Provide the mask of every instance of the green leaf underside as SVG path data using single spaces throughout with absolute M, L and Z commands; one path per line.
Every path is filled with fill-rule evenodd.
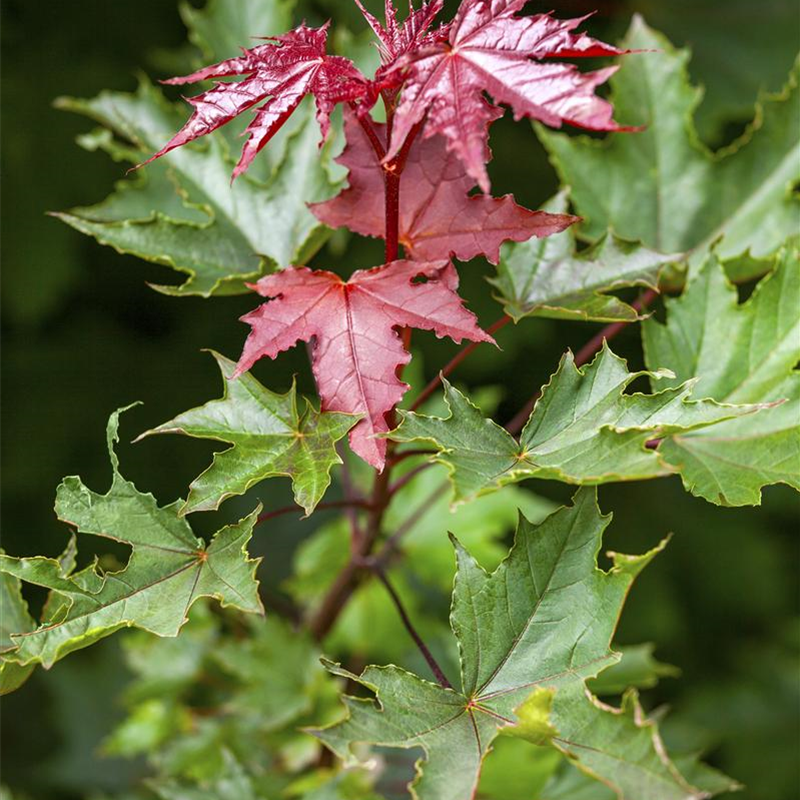
M 627 57 L 610 83 L 617 116 L 628 123 L 646 125 L 644 132 L 613 134 L 600 141 L 583 136 L 571 137 L 536 126 L 564 185 L 571 186 L 571 197 L 578 213 L 585 218 L 583 232 L 593 240 L 611 227 L 617 234 L 662 252 L 696 251 L 692 263 L 699 263 L 714 241 L 725 235 L 717 254 L 726 259 L 749 251 L 758 258 L 772 253 L 800 227 L 800 202 L 791 187 L 800 177 L 800 105 L 797 98 L 798 61 L 782 94 L 765 98 L 758 107 L 755 121 L 737 142 L 717 155 L 710 154 L 698 140 L 691 118 L 702 94 L 690 85 L 687 72 L 688 51 L 675 49 L 669 41 L 636 18 L 622 46 L 653 51 Z
M 36 625 L 21 594 L 21 581 L 12 575 L 0 574 L 0 696 L 9 693 L 23 685 L 34 669 L 34 665 L 23 666 L 5 659 L 3 655 L 17 647 L 11 637 L 15 633 L 27 633 L 35 629 Z
M 341 461 L 334 446 L 357 423 L 357 418 L 349 414 L 318 412 L 306 400 L 304 412 L 299 413 L 296 387 L 282 395 L 269 391 L 248 373 L 231 380 L 237 364 L 212 351 L 223 376 L 224 397 L 179 415 L 138 438 L 163 433 L 178 433 L 232 443 L 233 447 L 215 455 L 212 465 L 192 482 L 188 498 L 180 513 L 215 510 L 228 497 L 243 494 L 256 483 L 274 476 L 287 476 L 292 479 L 295 501 L 310 515 L 330 484 L 330 468 Z
M 128 544 L 133 548 L 127 565 L 120 571 L 100 573 L 95 563 L 70 575 L 59 561 L 43 557 L 25 558 L 0 557 L 0 572 L 49 589 L 61 600 L 56 614 L 36 630 L 11 637 L 17 649 L 13 651 L 13 659 L 21 664 L 40 663 L 47 667 L 74 650 L 83 648 L 123 627 L 136 626 L 161 636 L 177 636 L 193 603 L 200 597 L 214 597 L 224 605 L 253 613 L 263 613 L 255 577 L 258 560 L 249 559 L 246 550 L 260 508 L 234 525 L 225 526 L 215 534 L 208 546 L 194 535 L 186 522 L 177 516 L 181 501 L 159 509 L 153 495 L 141 493 L 120 475 L 114 445 L 118 440 L 118 411 L 108 420 L 107 437 L 113 472 L 112 488 L 104 496 L 91 491 L 76 477 L 66 478 L 59 487 L 56 499 L 56 514 L 83 534 L 99 536 Z
M 635 242 L 629 242 L 608 233 L 594 245 L 578 254 L 576 233 L 573 225 L 562 233 L 521 243 L 507 243 L 503 245 L 496 278 L 489 281 L 498 291 L 497 298 L 504 306 L 505 313 L 517 321 L 526 316 L 534 316 L 607 322 L 632 322 L 640 319 L 639 313 L 631 306 L 609 292 L 634 286 L 657 288 L 661 271 L 666 264 L 675 262 L 679 257 L 656 253 Z M 568 213 L 567 192 L 562 192 L 542 208 L 552 213 Z
M 548 696 L 537 728 L 549 744 L 562 748 L 561 741 L 570 742 L 570 755 L 610 782 L 619 766 L 624 764 L 627 786 L 655 788 L 656 793 L 620 795 L 634 800 L 700 797 L 680 777 L 649 729 L 618 723 L 622 717 L 600 708 L 586 698 L 584 682 L 618 659 L 608 647 L 626 595 L 634 578 L 658 550 L 636 557 L 614 554 L 611 572 L 601 572 L 595 563 L 607 520 L 598 511 L 594 490 L 583 489 L 576 495 L 573 506 L 560 509 L 537 527 L 521 519 L 514 547 L 496 572 L 488 575 L 454 539 L 458 567 L 451 613 L 451 626 L 459 646 L 462 690 L 444 689 L 396 667 L 369 667 L 358 677 L 330 664 L 332 672 L 356 681 L 376 694 L 376 700 L 345 697 L 348 715 L 343 721 L 314 733 L 342 758 L 352 758 L 351 746 L 362 741 L 392 747 L 422 747 L 426 757 L 418 763 L 412 791 L 419 800 L 460 800 L 472 796 L 485 756 L 499 731 L 517 723 L 516 709 L 533 697 Z M 586 703 L 614 733 L 597 757 L 589 753 L 594 741 L 583 720 Z M 641 748 L 641 735 L 649 737 L 648 748 Z
M 693 380 L 652 395 L 624 393 L 629 384 L 642 375 L 649 375 L 654 381 L 666 378 L 670 372 L 630 373 L 626 364 L 605 345 L 592 363 L 579 370 L 570 351 L 563 357 L 558 370 L 543 389 L 519 441 L 479 411 L 463 394 L 444 381 L 445 400 L 451 415 L 445 419 L 400 410 L 401 424 L 391 437 L 400 442 L 422 441 L 433 444 L 439 451 L 435 459 L 449 467 L 456 502 L 461 502 L 509 483 L 534 478 L 590 485 L 610 482 L 648 479 L 670 474 L 676 470 L 662 459 L 659 449 L 647 449 L 648 442 L 761 410 L 757 405 L 722 405 L 710 400 L 692 401 Z
M 696 799 L 711 796 L 704 789 L 690 784 L 672 761 L 667 759 L 656 725 L 645 717 L 634 691 L 628 692 L 623 699 L 622 708 L 617 708 L 603 704 L 577 684 L 554 692 L 540 689 L 518 711 L 520 721 L 517 729 L 522 736 L 540 744 L 548 741 L 574 763 L 580 771 L 610 787 L 618 798 L 625 800 L 664 800 L 668 798 Z M 542 713 L 547 713 L 547 739 L 541 739 Z
M 115 192 L 100 204 L 57 214 L 64 222 L 123 253 L 168 266 L 189 276 L 181 286 L 154 286 L 162 292 L 178 295 L 234 294 L 249 291 L 244 284 L 278 268 L 307 263 L 329 235 L 307 208 L 306 203 L 328 199 L 339 186 L 329 177 L 330 143 L 319 153 L 319 132 L 308 103 L 291 123 L 282 158 L 264 181 L 245 174 L 231 184 L 232 159 L 230 145 L 222 134 L 177 150 L 117 184 Z M 160 92 L 143 78 L 136 93 L 104 92 L 91 100 L 60 98 L 56 106 L 91 117 L 108 129 L 79 139 L 87 149 L 104 149 L 116 160 L 137 165 L 163 145 L 185 120 L 185 111 L 168 103 Z
M 725 403 L 776 403 L 752 418 L 727 421 L 709 430 L 682 433 L 663 443 L 660 456 L 679 471 L 688 490 L 716 504 L 735 506 L 760 504 L 762 487 L 782 482 L 800 491 L 800 374 L 796 369 L 800 356 L 800 248 L 796 240 L 787 244 L 777 256 L 775 271 L 763 279 L 747 302 L 739 306 L 736 288 L 729 284 L 717 259 L 712 256 L 678 299 L 667 300 L 667 324 L 647 320 L 642 330 L 647 363 L 668 364 L 676 376 L 672 382 L 698 378 L 697 393 Z

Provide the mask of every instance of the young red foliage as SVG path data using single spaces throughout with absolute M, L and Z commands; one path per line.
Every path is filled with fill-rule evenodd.
M 463 0 L 450 28 L 448 39 L 412 52 L 397 62 L 392 72 L 403 80 L 403 90 L 396 116 L 387 161 L 397 156 L 411 130 L 427 117 L 423 136 L 441 134 L 485 192 L 490 191 L 485 161 L 488 125 L 504 113 L 499 107 L 487 101 L 485 91 L 497 102 L 510 105 L 516 118 L 531 117 L 556 128 L 566 123 L 593 130 L 624 130 L 613 121 L 611 104 L 595 95 L 593 90 L 615 71 L 615 67 L 582 74 L 575 65 L 561 61 L 547 62 L 543 59 L 617 55 L 624 51 L 572 31 L 585 19 L 557 20 L 547 14 L 524 17 L 515 16 L 528 0 Z
M 362 420 L 349 432 L 352 449 L 380 471 L 384 467 L 387 442 L 374 436 L 390 430 L 387 417 L 409 388 L 395 373 L 412 358 L 403 345 L 398 328 L 407 327 L 434 331 L 439 338 L 446 336 L 456 341 L 495 341 L 478 327 L 474 315 L 465 309 L 456 291 L 459 276 L 447 260 L 431 263 L 398 261 L 372 270 L 355 272 L 346 283 L 333 273 L 302 268 L 288 270 L 263 278 L 251 288 L 270 300 L 241 319 L 252 326 L 234 377 L 249 369 L 261 357 L 273 358 L 300 342 L 312 342 L 312 364 L 324 410 L 364 415 Z
M 409 258 L 428 261 L 448 258 L 453 255 L 464 262 L 482 254 L 495 265 L 499 259 L 500 244 L 505 240 L 525 241 L 533 236 L 542 237 L 558 233 L 577 221 L 578 217 L 529 210 L 517 205 L 511 195 L 500 198 L 468 194 L 476 183 L 440 135 L 423 140 L 417 139 L 411 148 L 403 173 L 400 196 L 400 240 Z M 319 220 L 331 227 L 344 227 L 363 235 L 379 237 L 384 236 L 385 214 L 375 198 L 381 196 L 384 186 L 384 171 L 355 113 L 346 111 L 345 124 L 347 147 L 337 162 L 349 169 L 349 187 L 331 200 L 310 206 Z M 379 135 L 385 138 L 385 126 L 376 126 Z
M 433 31 L 428 30 L 444 4 L 444 0 L 424 0 L 419 10 L 414 8 L 413 0 L 409 0 L 408 14 L 403 23 L 398 22 L 396 10 L 391 0 L 385 0 L 385 27 L 371 14 L 367 11 L 360 0 L 354 0 L 378 39 L 382 64 L 385 69 L 390 67 L 401 57 L 418 49 L 433 45 L 438 41 L 445 41 L 449 26 L 443 25 Z
M 176 148 L 214 131 L 257 104 L 264 101 L 247 130 L 248 136 L 240 159 L 233 172 L 234 179 L 246 170 L 254 158 L 289 118 L 307 94 L 314 94 L 318 118 L 324 141 L 330 128 L 330 114 L 337 103 L 363 101 L 372 104 L 370 84 L 349 59 L 325 54 L 328 24 L 316 29 L 303 25 L 281 36 L 272 38 L 271 43 L 244 50 L 242 55 L 199 70 L 187 76 L 166 80 L 167 84 L 179 85 L 223 77 L 249 76 L 239 82 L 219 83 L 212 89 L 188 100 L 196 109 L 188 122 L 164 147 L 144 163 L 148 163 Z

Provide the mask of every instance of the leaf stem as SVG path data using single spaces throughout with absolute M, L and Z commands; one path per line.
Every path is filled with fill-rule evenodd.
M 404 626 L 427 663 L 440 686 L 446 689 L 453 689 L 452 685 L 448 680 L 441 668 L 415 628 L 408 615 L 399 596 L 389 580 L 381 564 L 376 559 L 371 559 L 367 565 L 385 587 L 396 608 Z
M 355 113 L 357 119 L 369 141 L 377 157 L 379 162 L 382 162 L 386 154 L 385 148 L 369 116 L 359 113 L 358 106 L 354 103 L 349 104 Z
M 363 498 L 352 498 L 343 500 L 319 503 L 316 507 L 316 511 L 339 509 L 361 508 L 369 510 L 371 507 L 369 501 Z M 291 505 L 261 514 L 256 521 L 256 525 L 300 510 L 297 505 Z
M 410 407 L 410 411 L 414 411 L 418 408 L 429 398 L 442 382 L 442 379 L 447 377 L 482 343 L 478 342 L 473 342 L 464 347 L 447 363 L 436 377 L 430 381 L 428 385 L 422 390 Z M 510 316 L 504 315 L 489 327 L 486 332 L 492 335 L 507 325 L 511 320 Z

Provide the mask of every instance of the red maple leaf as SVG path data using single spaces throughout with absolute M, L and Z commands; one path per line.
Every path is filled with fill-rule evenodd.
M 457 293 L 458 277 L 453 265 L 445 261 L 431 263 L 399 261 L 371 270 L 355 272 L 347 282 L 331 272 L 296 268 L 265 277 L 251 287 L 270 301 L 241 318 L 253 327 L 234 375 L 243 373 L 262 357 L 274 358 L 299 342 L 312 342 L 312 364 L 324 410 L 358 414 L 364 417 L 349 433 L 352 449 L 380 471 L 384 467 L 387 442 L 374 436 L 389 431 L 387 417 L 409 387 L 397 378 L 397 370 L 412 358 L 403 345 L 398 329 L 408 327 L 434 331 L 439 338 L 447 336 L 459 343 L 463 340 L 495 342 L 478 327 L 474 315 L 465 309 Z
M 349 59 L 325 54 L 328 24 L 318 28 L 311 28 L 303 25 L 283 35 L 269 38 L 271 43 L 243 50 L 242 55 L 204 68 L 189 75 L 164 81 L 168 84 L 188 84 L 213 78 L 246 76 L 243 81 L 216 84 L 215 88 L 186 100 L 196 109 L 187 123 L 164 147 L 143 164 L 148 163 L 174 149 L 216 130 L 255 105 L 264 101 L 246 131 L 248 135 L 241 157 L 233 172 L 233 179 L 246 170 L 256 155 L 279 130 L 307 94 L 314 94 L 318 118 L 324 141 L 330 128 L 330 115 L 337 102 L 372 101 L 371 85 Z
M 498 263 L 500 246 L 504 240 L 525 241 L 533 236 L 542 237 L 559 233 L 579 219 L 575 216 L 528 210 L 518 205 L 510 194 L 501 198 L 468 194 L 475 184 L 455 154 L 449 150 L 443 137 L 435 136 L 424 140 L 417 139 L 411 148 L 403 173 L 400 197 L 400 240 L 409 258 L 426 261 L 449 258 L 451 254 L 464 262 L 481 254 L 493 263 Z M 331 227 L 345 226 L 362 235 L 384 237 L 385 217 L 382 206 L 374 200 L 384 192 L 384 171 L 356 115 L 348 110 L 345 115 L 346 149 L 336 161 L 349 169 L 349 187 L 331 200 L 310 206 L 321 222 Z M 374 125 L 380 137 L 385 139 L 385 125 Z
M 485 91 L 497 102 L 510 105 L 517 120 L 527 116 L 557 128 L 566 123 L 593 130 L 627 130 L 614 123 L 611 104 L 593 94 L 596 87 L 606 81 L 617 67 L 582 74 L 575 65 L 561 61 L 547 62 L 543 59 L 617 55 L 625 52 L 573 31 L 585 18 L 558 20 L 547 14 L 524 17 L 515 16 L 528 0 L 463 0 L 451 25 L 447 40 L 412 52 L 395 64 L 405 83 L 395 118 L 387 162 L 397 155 L 413 128 L 428 114 L 423 136 L 442 134 L 482 189 L 488 193 L 489 181 L 484 162 L 488 126 L 504 112 L 486 99 Z
M 385 26 L 380 23 L 377 18 L 367 11 L 360 0 L 355 1 L 361 12 L 378 38 L 382 64 L 384 68 L 390 67 L 401 57 L 410 52 L 434 44 L 439 40 L 445 40 L 449 25 L 442 25 L 434 31 L 429 30 L 432 23 L 443 7 L 445 0 L 424 0 L 419 10 L 414 8 L 413 0 L 409 0 L 408 14 L 403 23 L 399 23 L 393 0 L 385 0 Z

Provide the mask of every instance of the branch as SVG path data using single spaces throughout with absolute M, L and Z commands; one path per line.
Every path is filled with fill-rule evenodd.
M 410 407 L 410 411 L 414 411 L 418 408 L 429 398 L 442 382 L 442 379 L 447 377 L 482 343 L 478 342 L 473 342 L 462 348 L 429 384 L 423 389 Z M 507 325 L 511 320 L 510 316 L 504 315 L 489 327 L 486 331 L 488 334 L 492 335 Z
M 440 686 L 446 689 L 453 689 L 452 685 L 448 680 L 443 671 L 428 648 L 420 637 L 403 606 L 401 599 L 391 584 L 381 565 L 372 558 L 367 565 L 383 584 L 391 598 L 407 631 L 423 656 Z

